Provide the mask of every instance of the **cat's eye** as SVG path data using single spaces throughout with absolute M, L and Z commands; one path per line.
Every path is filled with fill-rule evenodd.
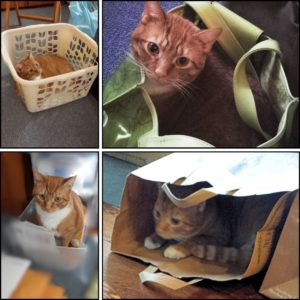
M 182 67 L 187 65 L 189 61 L 188 58 L 184 57 L 179 57 L 176 62 L 178 66 L 181 66 Z
M 154 217 L 156 218 L 160 218 L 160 214 L 158 210 L 154 210 Z
M 62 199 L 58 196 L 56 196 L 55 199 L 56 202 L 58 202 Z
M 149 52 L 152 54 L 157 55 L 159 54 L 159 47 L 157 46 L 158 45 L 152 42 L 149 42 L 147 47 Z
M 44 194 L 39 194 L 39 196 L 43 201 L 45 198 Z
M 175 218 L 171 218 L 170 222 L 172 223 L 170 224 L 177 225 L 181 222 L 179 220 Z

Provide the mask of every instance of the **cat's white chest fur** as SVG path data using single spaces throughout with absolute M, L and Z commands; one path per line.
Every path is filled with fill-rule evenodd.
M 57 211 L 53 212 L 50 213 L 43 210 L 38 203 L 35 203 L 36 211 L 40 219 L 42 224 L 48 229 L 51 230 L 56 230 L 57 226 L 70 214 L 71 210 L 71 209 L 70 205 L 67 206 Z

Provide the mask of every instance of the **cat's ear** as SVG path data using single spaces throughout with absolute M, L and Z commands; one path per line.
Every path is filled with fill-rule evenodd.
M 37 182 L 43 182 L 46 178 L 46 176 L 41 173 L 35 168 L 31 169 L 33 170 L 34 177 L 34 181 Z
M 156 184 L 157 194 L 158 196 L 162 191 L 162 184 L 160 182 L 156 182 L 155 186 Z
M 72 189 L 73 186 L 77 176 L 71 176 L 73 177 L 65 178 L 63 181 L 63 186 L 64 186 L 69 189 Z
M 166 20 L 166 16 L 164 11 L 163 10 L 160 6 L 159 2 L 155 1 L 146 1 L 145 4 L 144 10 L 141 21 L 145 26 L 149 21 L 153 20 L 160 21 L 164 22 Z
M 22 69 L 22 66 L 19 62 L 16 66 L 16 70 L 18 74 L 21 73 Z
M 222 29 L 220 28 L 214 28 L 210 29 L 202 30 L 200 32 L 195 34 L 201 41 L 203 45 L 203 52 L 207 54 L 211 49 L 213 45 L 221 34 L 222 33 Z
M 162 184 L 161 182 L 157 182 L 156 185 L 157 190 L 156 191 L 156 199 L 160 198 L 160 199 L 164 198 L 165 193 L 164 192 L 162 188 Z
M 202 213 L 205 209 L 206 205 L 206 202 L 201 203 L 198 207 L 198 211 Z

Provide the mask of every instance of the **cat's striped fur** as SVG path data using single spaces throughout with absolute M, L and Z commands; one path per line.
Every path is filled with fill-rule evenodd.
M 162 247 L 166 242 L 173 241 L 173 244 L 167 246 L 164 250 L 163 255 L 168 258 L 173 259 L 181 259 L 192 255 L 210 261 L 216 261 L 222 263 L 235 263 L 244 267 L 248 265 L 253 249 L 256 233 L 263 225 L 277 198 L 273 196 L 263 200 L 258 196 L 237 197 L 231 196 L 217 196 L 195 206 L 184 208 L 177 207 L 167 196 L 159 185 L 159 191 L 157 199 L 154 206 L 153 213 L 155 224 L 155 232 L 151 235 L 145 238 L 144 245 L 147 249 L 153 250 Z
M 33 190 L 33 196 L 35 197 L 36 219 L 37 224 L 41 225 L 54 232 L 56 237 L 58 238 L 62 246 L 67 246 L 71 243 L 73 247 L 79 247 L 80 242 L 79 237 L 83 230 L 86 208 L 82 203 L 80 198 L 72 189 L 76 176 L 65 178 L 57 176 L 48 176 L 41 174 L 38 170 L 34 169 L 35 184 Z
M 16 66 L 16 70 L 18 74 L 22 79 L 29 80 L 36 80 L 50 77 L 67 73 L 74 71 L 71 66 L 65 58 L 55 55 L 42 55 L 34 56 L 30 53 L 26 58 L 19 62 Z

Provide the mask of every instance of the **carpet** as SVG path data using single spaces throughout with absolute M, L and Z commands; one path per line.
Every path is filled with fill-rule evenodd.
M 107 82 L 112 73 L 126 56 L 126 55 L 129 50 L 131 33 L 135 28 L 139 22 L 144 8 L 144 1 L 103 1 L 103 83 Z M 167 11 L 183 3 L 181 1 L 160 1 L 162 8 Z
M 8 69 L 2 59 L 1 68 L 1 147 L 26 148 L 26 147 L 35 148 L 63 148 L 67 147 L 80 148 L 98 148 L 99 144 L 99 109 L 97 99 L 90 93 L 85 97 L 65 105 L 35 113 L 28 112 L 22 102 L 21 98 L 17 96 L 14 83 Z M 44 7 L 22 10 L 23 13 L 49 16 L 53 11 L 53 7 Z M 67 6 L 63 5 L 61 15 L 61 22 L 68 23 L 69 17 L 69 10 Z M 11 10 L 10 19 L 10 28 L 17 28 L 17 21 L 15 12 Z M 30 20 L 22 20 L 23 26 L 41 23 Z M 4 26 L 5 12 L 1 12 L 1 31 L 4 31 Z

